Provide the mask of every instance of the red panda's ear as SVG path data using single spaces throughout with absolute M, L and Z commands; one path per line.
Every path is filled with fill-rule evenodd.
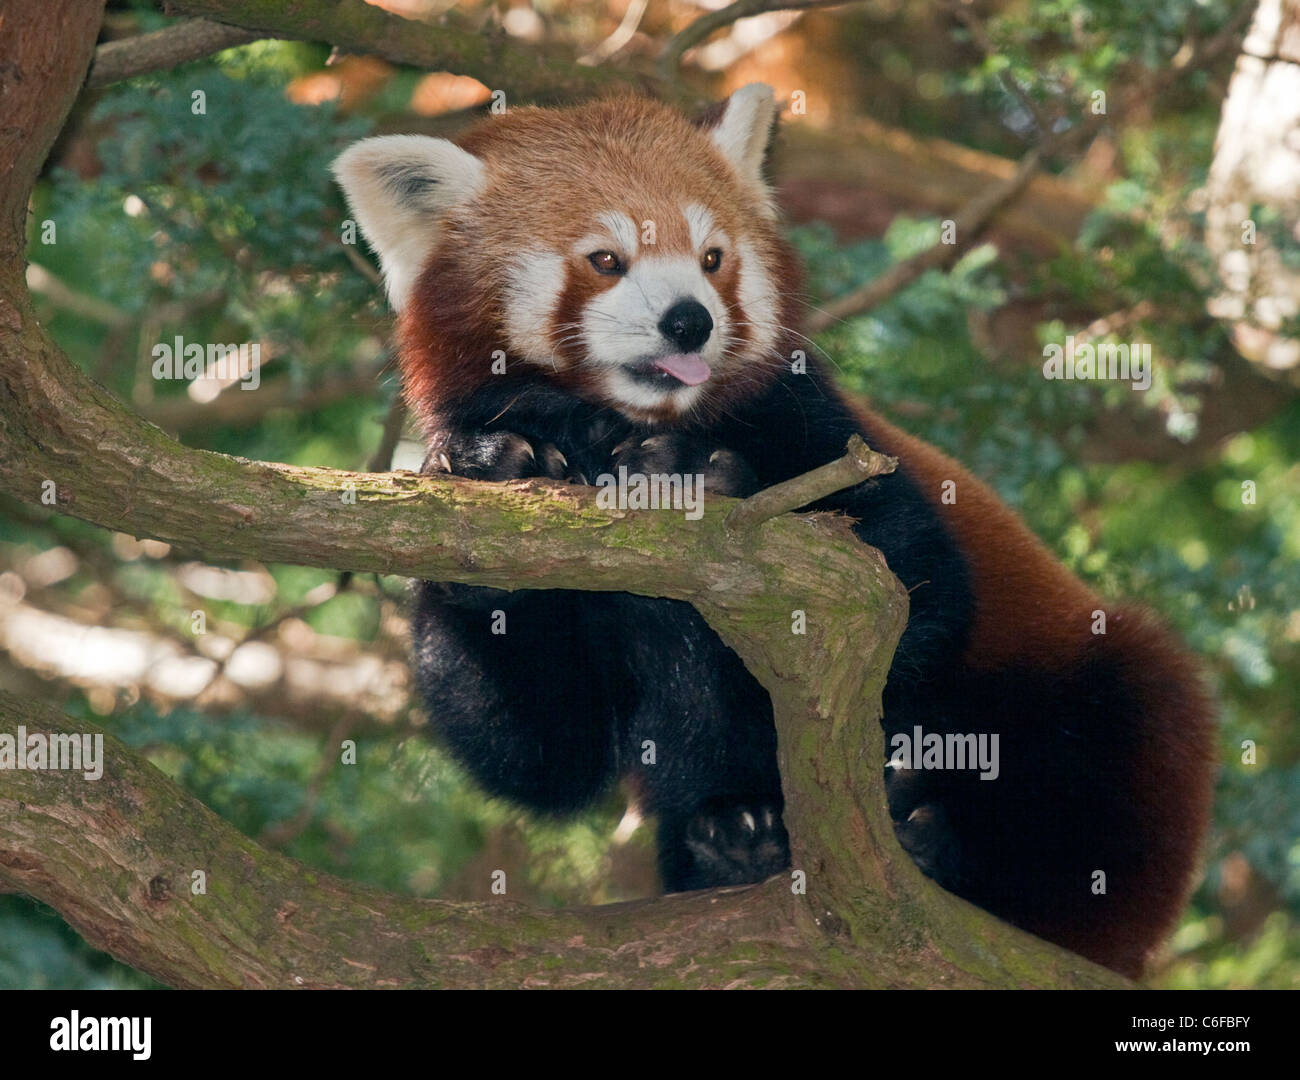
M 771 86 L 763 83 L 750 83 L 734 92 L 726 101 L 720 115 L 708 126 L 713 142 L 744 182 L 757 188 L 767 201 L 769 193 L 763 174 L 764 159 L 776 116 L 776 106 Z
M 336 159 L 332 168 L 359 226 L 379 258 L 384 273 L 390 305 L 400 311 L 435 242 L 441 221 L 449 210 L 472 199 L 483 189 L 485 169 L 481 161 L 448 140 L 423 136 L 393 135 L 368 138 L 355 143 Z

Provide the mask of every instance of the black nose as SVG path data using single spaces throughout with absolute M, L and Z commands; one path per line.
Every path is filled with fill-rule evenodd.
M 700 303 L 694 300 L 681 300 L 668 309 L 658 325 L 662 334 L 679 349 L 685 353 L 695 352 L 707 341 L 713 328 L 713 321 L 707 309 Z

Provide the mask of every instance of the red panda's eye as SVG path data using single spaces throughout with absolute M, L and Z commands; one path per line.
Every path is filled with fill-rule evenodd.
M 599 273 L 608 275 L 621 273 L 625 270 L 622 262 L 614 253 L 607 251 L 598 251 L 588 256 L 590 262 Z
M 702 259 L 701 266 L 704 271 L 710 273 L 714 272 L 719 269 L 722 259 L 722 253 L 720 249 L 715 248 L 707 250 Z

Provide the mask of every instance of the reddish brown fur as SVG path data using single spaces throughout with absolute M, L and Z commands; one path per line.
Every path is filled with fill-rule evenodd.
M 690 254 L 691 244 L 681 207 L 694 203 L 705 207 L 732 240 L 746 239 L 763 265 L 776 268 L 783 325 L 793 325 L 799 278 L 793 258 L 771 221 L 761 211 L 759 194 L 739 182 L 704 130 L 663 105 L 647 99 L 623 97 L 559 112 L 525 107 L 483 122 L 456 141 L 484 162 L 488 179 L 485 191 L 468 205 L 453 211 L 400 319 L 400 355 L 407 397 L 417 415 L 428 423 L 430 403 L 464 396 L 494 377 L 489 363 L 494 349 L 509 351 L 503 327 L 500 289 L 514 255 L 533 248 L 560 253 L 566 260 L 566 283 L 551 331 L 563 364 L 551 374 L 561 383 L 598 395 L 600 391 L 579 363 L 579 351 L 562 343 L 567 327 L 590 298 L 618 280 L 594 274 L 584 257 L 571 255 L 571 248 L 593 229 L 597 213 L 623 211 L 636 223 L 655 222 L 657 254 Z M 709 403 L 718 408 L 759 388 L 754 369 L 759 363 L 716 372 Z M 726 259 L 711 280 L 725 303 L 737 306 L 737 259 Z M 742 345 L 748 335 L 742 319 L 736 331 Z M 575 205 L 573 192 L 587 192 L 581 205 Z
M 1141 887 L 1117 890 L 1127 908 L 1102 936 L 1095 928 L 1043 924 L 1044 935 L 1132 977 L 1140 976 L 1146 954 L 1170 932 L 1186 900 L 1211 810 L 1215 766 L 1214 709 L 1192 658 L 1158 622 L 1142 609 L 1106 604 L 1070 573 L 994 492 L 948 456 L 857 402 L 853 403 L 874 448 L 898 456 L 960 541 L 968 564 L 975 604 L 971 641 L 963 658 L 972 670 L 990 672 L 1028 668 L 1066 673 L 1104 654 L 1131 692 L 1135 714 L 1143 716 L 1142 738 L 1128 793 L 1150 843 Z M 1106 612 L 1106 635 L 1092 634 L 1093 611 Z M 956 503 L 942 503 L 943 482 L 956 482 Z
M 915 480 L 962 542 L 977 603 L 970 647 L 964 659 L 975 670 L 994 670 L 1018 661 L 1034 666 L 1070 667 L 1093 636 L 1090 632 L 1093 612 L 1106 606 L 1056 560 L 1047 548 L 993 492 L 958 463 L 930 445 L 889 423 L 883 417 L 855 403 L 865 426 L 885 451 L 900 457 Z M 941 495 L 945 481 L 955 483 L 956 503 L 942 504 Z
M 1124 909 L 1104 935 L 1080 929 L 1072 936 L 1070 927 L 1053 927 L 1053 939 L 1134 978 L 1141 975 L 1147 955 L 1174 928 L 1191 886 L 1210 819 L 1216 763 L 1214 709 L 1194 661 L 1169 632 L 1144 610 L 1123 606 L 1109 615 L 1106 635 L 1092 638 L 1092 647 L 1106 654 L 1131 693 L 1135 712 L 1143 717 L 1137 758 L 1127 775 L 1131 781 L 1127 793 L 1135 808 L 1135 817 L 1143 821 L 1146 840 L 1140 887 L 1111 893 L 1123 901 Z

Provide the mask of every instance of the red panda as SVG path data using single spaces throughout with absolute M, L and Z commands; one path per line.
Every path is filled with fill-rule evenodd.
M 455 140 L 393 135 L 360 141 L 334 166 L 355 218 L 379 258 L 394 309 L 405 392 L 430 444 L 426 469 L 487 481 L 544 475 L 586 484 L 605 474 L 702 475 L 706 489 L 740 497 L 838 457 L 851 433 L 900 459 L 899 470 L 815 504 L 854 517 L 859 538 L 879 549 L 911 595 L 911 612 L 885 687 L 883 725 L 891 748 L 921 731 L 998 748 L 994 769 L 939 768 L 898 753 L 883 764 L 891 813 L 901 845 L 936 882 L 1028 930 L 1133 976 L 1183 904 L 1208 823 L 1213 767 L 1213 713 L 1193 663 L 1149 614 L 1104 603 L 1065 570 L 992 492 L 939 452 L 846 400 L 798 330 L 801 271 L 781 229 L 762 167 L 776 111 L 770 88 L 753 83 L 696 124 L 657 102 L 627 97 L 558 110 L 520 109 L 486 121 Z M 759 685 L 688 604 L 621 594 L 502 590 L 422 582 L 413 618 L 415 669 L 436 733 L 489 792 L 549 813 L 586 806 L 620 777 L 632 777 L 658 821 L 659 867 L 668 891 L 758 881 L 789 866 L 770 700 Z M 495 611 L 507 613 L 507 634 L 491 632 Z M 942 502 L 943 482 L 957 483 L 957 502 Z

